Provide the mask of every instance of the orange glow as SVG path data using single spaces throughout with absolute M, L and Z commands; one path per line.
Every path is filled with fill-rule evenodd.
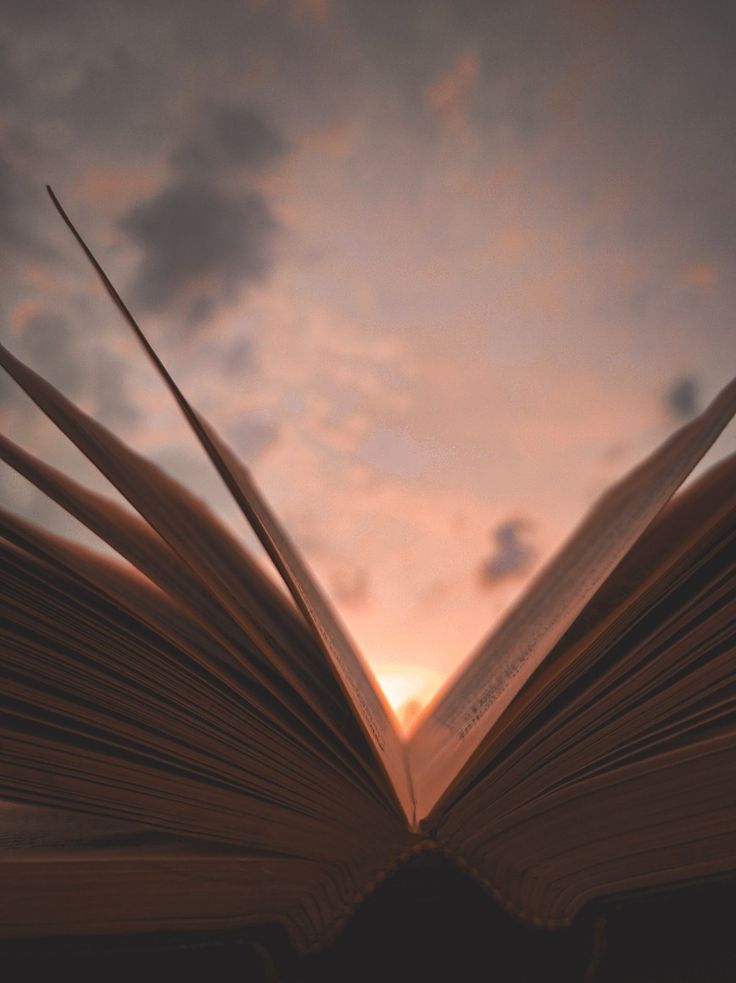
M 427 704 L 438 688 L 443 679 L 442 674 L 435 670 L 424 666 L 399 663 L 379 663 L 375 669 L 375 674 L 386 698 L 392 707 L 404 732 L 409 732 L 421 709 Z

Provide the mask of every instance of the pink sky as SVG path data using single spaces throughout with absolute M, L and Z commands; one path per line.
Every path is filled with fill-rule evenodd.
M 249 464 L 395 702 L 428 697 L 485 633 L 602 490 L 712 396 L 734 372 L 732 182 L 725 161 L 734 159 L 729 100 L 734 65 L 716 23 L 683 4 L 660 10 L 634 4 L 519 3 L 511 13 L 487 4 L 365 5 L 322 3 L 258 3 L 204 25 L 194 4 L 116 12 L 110 24 L 92 16 L 81 40 L 75 22 L 37 23 L 13 7 L 3 55 L 17 92 L 0 117 L 8 140 L 1 177 L 13 203 L 0 234 L 12 248 L 5 295 L 6 343 L 134 445 L 173 470 L 242 533 L 242 523 L 38 190 L 50 180 L 194 403 L 221 428 Z M 10 436 L 70 471 L 97 480 L 22 398 L 3 392 L 0 420 Z M 57 530 L 80 533 L 18 480 L 4 474 L 2 492 L 7 503 Z M 707 460 L 736 447 L 732 426 Z

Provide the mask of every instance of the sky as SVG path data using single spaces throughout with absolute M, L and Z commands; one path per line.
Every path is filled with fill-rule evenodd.
M 245 460 L 338 610 L 405 722 L 484 636 L 604 489 L 709 401 L 736 370 L 734 262 L 736 255 L 736 8 L 732 3 L 637 0 L 215 0 L 192 2 L 5 0 L 0 35 L 0 298 L 2 342 L 115 432 L 181 479 L 257 550 L 238 515 L 47 200 L 43 185 L 51 184 L 186 393 Z M 0 425 L 12 439 L 96 488 L 110 488 L 4 378 L 0 382 Z M 89 535 L 11 472 L 0 471 L 1 502 L 55 531 L 91 543 Z M 705 463 L 736 449 L 733 424 Z

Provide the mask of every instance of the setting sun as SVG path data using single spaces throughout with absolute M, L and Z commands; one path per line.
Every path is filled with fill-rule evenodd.
M 404 732 L 408 732 L 422 709 L 429 701 L 437 690 L 443 678 L 438 671 L 427 667 L 398 663 L 379 663 L 375 670 L 375 674 L 388 701 L 393 709 Z

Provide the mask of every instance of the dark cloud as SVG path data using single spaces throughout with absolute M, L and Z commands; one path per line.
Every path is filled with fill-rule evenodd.
M 209 310 L 203 299 L 216 303 L 231 297 L 242 287 L 265 280 L 272 266 L 272 248 L 278 224 L 264 196 L 257 192 L 235 193 L 200 179 L 182 178 L 149 200 L 133 208 L 120 224 L 122 228 L 143 251 L 134 286 L 137 301 L 150 310 L 162 309 L 177 301 L 186 305 L 192 325 Z
M 134 288 L 139 302 L 149 309 L 161 309 L 172 303 L 183 304 L 188 327 L 195 327 L 209 320 L 221 302 L 231 298 L 242 286 L 265 279 L 271 267 L 273 239 L 279 226 L 264 195 L 257 191 L 233 191 L 223 179 L 229 171 L 262 171 L 287 153 L 287 144 L 273 126 L 252 107 L 238 104 L 209 102 L 202 111 L 193 137 L 181 143 L 170 157 L 170 162 L 179 172 L 172 185 L 130 211 L 120 226 L 144 250 Z
M 248 107 L 240 106 L 222 106 L 214 111 L 212 123 L 213 134 L 226 157 L 234 163 L 242 166 L 259 168 L 271 163 L 286 153 L 286 144 L 278 133 L 261 117 Z
M 198 174 L 235 167 L 251 170 L 260 170 L 272 164 L 287 153 L 287 144 L 275 128 L 260 114 L 248 106 L 234 104 L 228 105 L 210 105 L 203 112 L 204 121 L 196 137 L 180 146 L 171 157 L 172 164 L 183 171 Z
M 696 380 L 693 376 L 687 375 L 678 378 L 671 384 L 666 393 L 665 398 L 668 410 L 679 420 L 687 420 L 696 414 L 699 409 L 698 385 Z
M 480 581 L 483 586 L 492 587 L 501 582 L 518 577 L 527 573 L 533 562 L 536 554 L 525 538 L 530 526 L 529 520 L 521 518 L 512 518 L 502 522 L 492 531 L 491 536 L 494 546 L 492 553 L 482 564 L 479 574 Z

